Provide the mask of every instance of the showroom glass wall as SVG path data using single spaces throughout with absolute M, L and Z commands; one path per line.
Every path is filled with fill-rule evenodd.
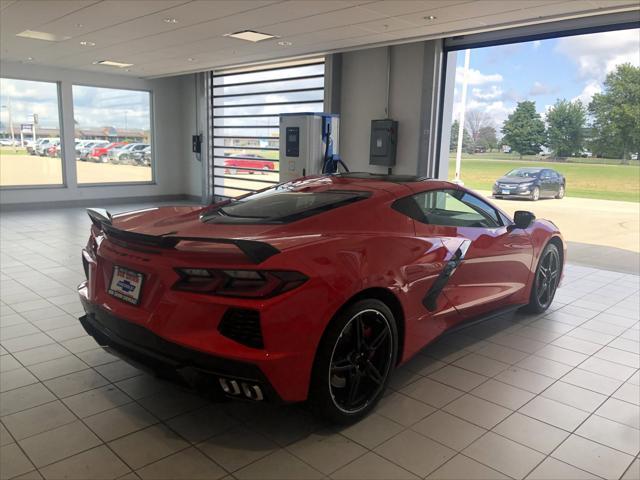
M 148 91 L 99 87 L 84 85 L 71 85 L 72 103 L 61 103 L 60 83 L 54 82 L 1 78 L 0 86 L 0 188 L 57 187 L 74 183 L 84 186 L 98 185 L 152 183 L 154 179 L 152 147 L 152 94 Z M 73 109 L 74 140 L 72 152 L 66 152 L 61 118 L 66 114 L 63 104 Z M 75 178 L 70 170 L 72 166 L 64 161 L 67 153 L 75 158 Z
M 211 92 L 210 119 L 212 144 L 211 149 L 213 166 L 211 170 L 215 197 L 235 197 L 273 185 L 279 181 L 279 115 L 283 113 L 306 112 L 322 112 L 324 99 L 324 58 L 307 60 L 249 69 L 239 69 L 211 72 Z
M 64 184 L 64 171 L 62 159 L 61 128 L 61 113 L 59 97 L 59 85 L 54 82 L 31 81 L 18 79 L 0 78 L 0 187 L 51 186 L 59 186 Z

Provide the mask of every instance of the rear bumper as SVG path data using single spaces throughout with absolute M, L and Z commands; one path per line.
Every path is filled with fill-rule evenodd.
M 105 349 L 137 367 L 161 374 L 169 379 L 199 391 L 249 400 L 265 400 L 279 404 L 282 400 L 260 368 L 253 364 L 211 355 L 170 342 L 140 326 L 114 316 L 89 302 L 80 295 L 86 314 L 79 319 L 85 330 Z

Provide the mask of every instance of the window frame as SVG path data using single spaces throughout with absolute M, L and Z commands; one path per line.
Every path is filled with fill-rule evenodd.
M 96 88 L 114 90 L 122 90 L 136 92 L 145 92 L 149 94 L 149 109 L 150 125 L 149 123 L 151 154 L 151 181 L 145 181 L 108 182 L 100 183 L 81 183 L 78 178 L 76 169 L 76 184 L 77 188 L 82 188 L 124 186 L 149 185 L 157 185 L 156 160 L 156 144 L 155 131 L 156 121 L 154 109 L 155 105 L 155 97 L 153 89 L 146 89 L 126 87 L 115 87 L 96 84 L 86 83 L 71 82 L 71 109 L 75 116 L 75 108 L 73 96 L 73 86 Z M 75 127 L 73 133 L 75 139 Z M 75 151 L 74 153 L 74 163 L 75 161 Z
M 7 75 L 0 75 L 0 78 L 4 79 L 31 82 L 47 83 L 56 85 L 57 106 L 58 116 L 58 124 L 59 136 L 61 144 L 61 157 L 60 155 L 62 182 L 58 184 L 39 184 L 17 185 L 0 185 L 0 191 L 35 189 L 61 189 L 68 188 L 68 174 L 65 158 L 65 154 L 64 140 L 65 136 L 63 122 L 62 88 L 61 81 L 57 80 L 44 80 Z
M 425 190 L 405 196 L 394 201 L 391 206 L 397 212 L 425 225 L 455 228 L 473 228 L 494 229 L 506 227 L 514 223 L 509 217 L 498 209 L 478 196 L 468 191 L 454 188 L 438 188 L 436 189 Z M 439 192 L 450 195 L 454 198 L 449 192 L 460 192 L 464 195 L 467 195 L 486 205 L 490 210 L 494 212 L 497 221 L 490 219 L 496 224 L 492 226 L 468 226 L 446 225 L 432 223 L 428 222 L 426 216 L 420 207 L 419 203 L 414 199 L 419 196 L 433 193 L 437 194 Z M 411 210 L 413 214 L 409 213 L 404 209 L 398 208 L 407 201 L 412 199 Z M 419 219 L 415 214 L 416 207 L 421 214 Z M 486 218 L 479 211 L 478 214 Z M 473 210 L 477 210 L 474 207 L 470 206 Z M 461 199 L 456 199 L 463 203 Z M 510 223 L 505 223 L 506 219 Z

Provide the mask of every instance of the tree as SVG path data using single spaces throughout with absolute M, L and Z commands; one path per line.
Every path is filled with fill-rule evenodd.
M 617 151 L 621 155 L 623 163 L 628 163 L 631 153 L 636 153 L 640 148 L 640 67 L 635 67 L 628 63 L 617 65 L 616 70 L 608 74 L 604 83 L 604 91 L 594 95 L 589 105 L 589 112 L 593 118 L 592 126 L 594 135 L 593 144 L 604 150 Z
M 481 146 L 490 151 L 496 148 L 498 144 L 497 135 L 496 129 L 492 126 L 485 126 L 480 129 L 478 136 L 478 139 L 476 143 L 477 146 Z
M 459 121 L 455 120 L 452 124 L 451 128 L 450 143 L 450 151 L 453 151 L 457 149 L 458 136 L 459 126 Z M 472 143 L 471 137 L 465 128 L 463 131 L 463 138 L 462 147 L 463 151 L 468 151 Z
M 508 145 L 514 150 L 518 152 L 520 156 L 525 155 L 537 154 L 541 151 L 541 147 L 545 141 L 545 126 L 536 110 L 534 101 L 522 101 L 517 104 L 516 108 L 503 123 L 502 131 L 503 135 L 503 143 Z
M 492 125 L 491 117 L 485 113 L 481 111 L 477 110 L 472 110 L 466 113 L 465 126 L 469 132 L 472 140 L 475 145 L 480 139 L 480 133 L 483 128 L 487 127 Z
M 558 99 L 555 104 L 551 107 L 546 116 L 548 145 L 554 153 L 556 157 L 567 157 L 576 154 L 580 154 L 583 148 L 584 140 L 584 127 L 586 119 L 586 110 L 580 100 L 572 101 L 563 100 Z

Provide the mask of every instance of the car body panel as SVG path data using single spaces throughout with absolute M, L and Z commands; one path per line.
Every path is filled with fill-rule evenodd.
M 306 400 L 317 347 L 331 319 L 353 298 L 367 291 L 388 292 L 398 301 L 401 330 L 399 363 L 403 363 L 444 332 L 464 321 L 496 309 L 527 304 L 538 256 L 549 240 L 561 236 L 553 224 L 539 220 L 523 231 L 506 224 L 494 229 L 423 225 L 391 207 L 398 199 L 431 189 L 462 188 L 443 181 L 399 182 L 324 176 L 307 178 L 290 184 L 291 191 L 340 191 L 366 192 L 370 197 L 289 223 L 233 224 L 204 221 L 222 205 L 159 207 L 113 216 L 108 222 L 119 231 L 161 238 L 189 237 L 172 248 L 158 248 L 112 237 L 95 224 L 83 255 L 89 275 L 78 291 L 84 304 L 139 326 L 172 343 L 199 352 L 256 365 L 282 400 L 292 402 Z M 173 288 L 180 277 L 175 268 L 280 271 L 294 271 L 306 275 L 307 281 L 294 289 L 269 298 L 239 298 L 182 291 Z M 232 307 L 259 311 L 264 349 L 248 347 L 221 334 L 218 327 L 225 312 Z M 115 265 L 143 274 L 144 278 L 138 306 L 127 303 L 107 293 Z M 470 243 L 467 252 L 432 309 L 425 308 L 425 297 L 457 250 Z M 233 244 L 216 242 L 236 239 L 261 242 L 277 249 L 277 253 L 257 263 Z

